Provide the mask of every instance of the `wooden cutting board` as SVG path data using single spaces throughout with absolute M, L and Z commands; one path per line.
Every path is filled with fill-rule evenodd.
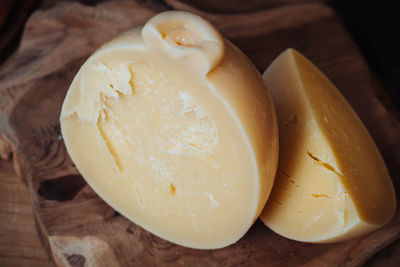
M 93 7 L 84 6 L 76 3 L 61 3 L 53 8 L 36 12 L 27 22 L 19 49 L 0 70 L 0 155 L 6 159 L 12 152 L 15 170 L 25 181 L 31 194 L 36 222 L 42 241 L 59 266 L 152 266 L 167 265 L 190 266 L 214 266 L 249 265 L 292 266 L 302 264 L 313 266 L 334 265 L 359 265 L 388 244 L 400 236 L 400 209 L 396 213 L 395 218 L 386 226 L 363 238 L 336 244 L 308 244 L 289 240 L 275 234 L 258 221 L 240 241 L 224 249 L 212 250 L 200 250 L 184 248 L 165 241 L 145 231 L 118 214 L 97 196 L 81 177 L 66 152 L 60 130 L 58 120 L 62 102 L 70 83 L 80 66 L 94 49 L 123 30 L 143 23 L 157 12 L 168 9 L 182 9 L 198 13 L 209 20 L 230 40 L 245 52 L 261 72 L 266 68 L 277 55 L 288 47 L 292 47 L 303 53 L 319 66 L 337 86 L 353 106 L 371 133 L 383 155 L 399 193 L 400 171 L 400 124 L 381 102 L 385 95 L 354 43 L 331 9 L 321 4 L 304 4 L 285 6 L 265 11 L 239 14 L 207 14 L 174 0 L 169 0 L 166 5 L 155 1 L 138 1 L 106 2 Z

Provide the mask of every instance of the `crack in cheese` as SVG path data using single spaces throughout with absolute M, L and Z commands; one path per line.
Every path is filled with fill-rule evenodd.
M 354 111 L 337 89 L 311 62 L 293 49 L 288 49 L 277 58 L 264 73 L 263 77 L 275 103 L 278 117 L 280 144 L 279 166 L 275 183 L 270 197 L 260 217 L 267 226 L 277 233 L 294 240 L 309 242 L 334 242 L 346 240 L 360 236 L 372 231 L 387 223 L 394 214 L 396 205 L 394 189 L 386 167 L 375 144 L 364 126 Z
M 262 211 L 272 187 L 277 166 L 278 136 L 274 107 L 261 76 L 245 56 L 230 43 L 223 39 L 213 26 L 199 17 L 185 12 L 172 11 L 159 14 L 146 23 L 143 28 L 135 28 L 122 34 L 95 52 L 84 64 L 74 79 L 65 99 L 61 115 L 61 127 L 67 150 L 79 170 L 90 186 L 109 204 L 130 220 L 162 238 L 181 245 L 197 248 L 217 248 L 226 246 L 235 242 L 244 235 Z

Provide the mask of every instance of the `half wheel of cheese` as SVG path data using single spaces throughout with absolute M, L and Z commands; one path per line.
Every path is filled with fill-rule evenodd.
M 110 205 L 131 221 L 160 237 L 180 245 L 196 248 L 219 248 L 234 243 L 244 235 L 262 211 L 270 192 L 274 179 L 277 165 L 278 137 L 274 107 L 261 76 L 247 58 L 234 45 L 223 39 L 218 31 L 202 18 L 186 12 L 170 11 L 157 15 L 143 26 L 123 33 L 99 49 L 85 62 L 72 82 L 64 102 L 61 115 L 61 128 L 68 152 L 81 174 L 92 188 Z

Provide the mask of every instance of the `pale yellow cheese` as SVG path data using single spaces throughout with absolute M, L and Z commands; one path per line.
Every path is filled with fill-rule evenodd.
M 383 160 L 373 140 L 353 109 L 334 86 L 312 63 L 299 53 L 292 49 L 288 49 L 277 58 L 266 71 L 263 76 L 275 104 L 278 119 L 280 143 L 279 163 L 276 180 L 270 197 L 261 216 L 262 221 L 275 232 L 291 239 L 309 242 L 334 242 L 354 238 L 372 231 L 387 223 L 394 215 L 396 203 L 393 185 Z
M 276 118 L 273 104 L 261 76 L 247 58 L 234 46 L 222 38 L 218 31 L 202 18 L 185 12 L 169 11 L 155 16 L 141 28 L 135 28 L 120 35 L 99 49 L 85 62 L 71 84 L 63 105 L 61 116 L 61 130 L 70 156 L 89 185 L 109 204 L 130 220 L 162 238 L 181 245 L 196 248 L 217 248 L 226 246 L 235 242 L 244 235 L 262 211 L 271 190 L 277 166 L 278 138 Z

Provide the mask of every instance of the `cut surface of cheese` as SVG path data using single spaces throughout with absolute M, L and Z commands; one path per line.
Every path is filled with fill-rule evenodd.
M 336 242 L 354 238 L 372 231 L 387 223 L 394 215 L 396 204 L 393 185 L 386 167 L 377 147 L 359 118 L 346 100 L 322 72 L 300 53 L 292 49 L 288 49 L 275 60 L 264 73 L 263 77 L 275 103 L 279 126 L 280 148 L 279 163 L 276 180 L 269 199 L 260 217 L 267 226 L 277 233 L 291 239 L 308 242 Z
M 96 51 L 84 64 L 74 79 L 66 96 L 61 113 L 61 128 L 68 152 L 81 174 L 92 188 L 110 205 L 130 220 L 156 235 L 179 245 L 196 248 L 218 248 L 232 244 L 242 237 L 261 213 L 272 187 L 277 165 L 278 141 L 277 124 L 273 104 L 261 76 L 247 58 L 235 46 L 223 39 L 215 28 L 201 18 L 187 12 L 169 11 L 153 17 L 141 28 L 135 28 L 120 35 Z

